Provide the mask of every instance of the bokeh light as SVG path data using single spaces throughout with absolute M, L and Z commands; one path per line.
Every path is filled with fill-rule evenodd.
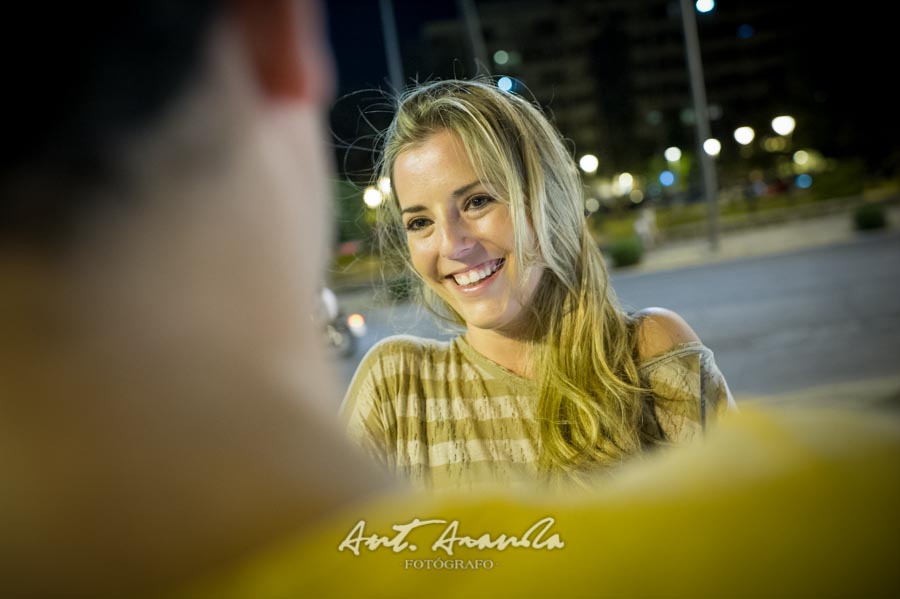
M 673 146 L 666 149 L 664 153 L 665 158 L 669 162 L 678 162 L 682 155 L 682 151 L 677 147 Z
M 784 139 L 780 137 L 768 137 L 763 141 L 763 146 L 767 151 L 772 152 L 778 152 L 784 150 L 786 147 L 786 143 Z
M 367 330 L 365 319 L 361 314 L 355 313 L 348 316 L 347 320 L 347 324 L 351 331 L 357 336 L 362 336 L 366 334 Z
M 707 13 L 711 11 L 715 8 L 715 0 L 697 0 L 695 4 L 696 10 L 701 13 Z
M 808 152 L 801 150 L 797 150 L 793 155 L 793 162 L 798 165 L 802 166 L 808 163 L 810 158 Z
M 793 117 L 785 115 L 774 117 L 771 123 L 772 128 L 778 135 L 788 135 L 794 131 L 796 123 Z
M 734 138 L 739 144 L 743 145 L 747 145 L 751 143 L 755 137 L 755 132 L 752 127 L 746 126 L 742 126 L 735 129 L 734 134 Z
M 599 159 L 595 155 L 591 154 L 586 154 L 580 158 L 579 163 L 580 168 L 586 173 L 591 174 L 595 173 L 597 171 L 599 164 Z
M 714 138 L 710 138 L 703 142 L 703 148 L 705 152 L 709 155 L 714 157 L 719 155 L 721 148 L 721 142 Z
M 373 187 L 367 187 L 364 192 L 363 197 L 364 203 L 370 208 L 378 208 L 383 202 L 384 198 L 382 192 Z

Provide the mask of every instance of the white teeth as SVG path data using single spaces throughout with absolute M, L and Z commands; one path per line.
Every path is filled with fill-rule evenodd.
M 479 270 L 473 270 L 467 273 L 457 275 L 453 275 L 457 284 L 461 286 L 465 286 L 473 284 L 489 276 L 498 270 L 502 260 L 496 260 Z

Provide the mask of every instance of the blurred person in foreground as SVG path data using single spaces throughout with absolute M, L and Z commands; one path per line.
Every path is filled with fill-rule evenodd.
M 584 194 L 577 166 L 561 135 L 538 106 L 488 80 L 442 80 L 415 86 L 400 97 L 394 119 L 385 132 L 378 179 L 391 181 L 389 198 L 379 208 L 387 260 L 399 258 L 412 276 L 424 305 L 443 320 L 464 330 L 448 343 L 405 335 L 382 340 L 362 360 L 342 406 L 350 434 L 376 461 L 421 489 L 440 490 L 540 482 L 557 488 L 603 482 L 599 476 L 654 448 L 685 444 L 735 404 L 712 354 L 685 320 L 669 309 L 649 308 L 627 313 L 616 299 L 602 256 L 585 219 Z
M 50 8 L 40 4 L 15 6 L 5 21 L 34 29 L 26 44 L 4 39 L 3 65 L 8 109 L 3 148 L 0 250 L 0 596 L 17 596 L 26 589 L 61 596 L 153 586 L 238 555 L 380 485 L 375 477 L 355 465 L 333 420 L 334 398 L 339 395 L 320 347 L 321 334 L 313 318 L 325 255 L 329 166 L 322 119 L 331 96 L 332 71 L 315 2 L 146 1 L 106 6 L 98 13 L 76 4 Z
M 375 476 L 345 442 L 328 407 L 335 394 L 311 316 L 320 277 L 328 173 L 321 128 L 330 75 L 314 4 L 271 1 L 218 3 L 143 2 L 108 8 L 100 18 L 74 6 L 59 13 L 23 6 L 7 22 L 38 27 L 41 54 L 3 50 L 11 115 L 3 150 L 0 260 L 0 595 L 17 596 L 399 597 L 497 597 L 797 595 L 896 595 L 900 439 L 895 418 L 851 411 L 742 411 L 686 447 L 634 463 L 603 489 L 568 499 L 532 494 L 428 498 L 410 494 Z M 517 537 L 516 545 L 500 549 L 500 538 Z

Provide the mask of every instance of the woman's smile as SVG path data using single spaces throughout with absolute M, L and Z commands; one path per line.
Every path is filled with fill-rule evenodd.
M 486 287 L 496 279 L 496 275 L 505 263 L 505 257 L 482 263 L 464 271 L 455 273 L 445 277 L 463 294 L 471 294 Z

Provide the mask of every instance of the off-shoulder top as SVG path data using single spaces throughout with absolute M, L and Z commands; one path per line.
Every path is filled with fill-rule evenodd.
M 513 484 L 536 479 L 541 435 L 536 415 L 537 391 L 535 383 L 510 371 L 481 355 L 461 336 L 447 342 L 407 336 L 393 336 L 377 344 L 364 357 L 352 381 L 340 412 L 351 438 L 387 470 L 410 481 L 417 489 L 432 490 L 468 488 L 482 484 Z M 647 389 L 644 431 L 664 443 L 680 444 L 691 439 L 734 402 L 710 349 L 696 341 L 676 346 L 639 364 L 641 383 Z

